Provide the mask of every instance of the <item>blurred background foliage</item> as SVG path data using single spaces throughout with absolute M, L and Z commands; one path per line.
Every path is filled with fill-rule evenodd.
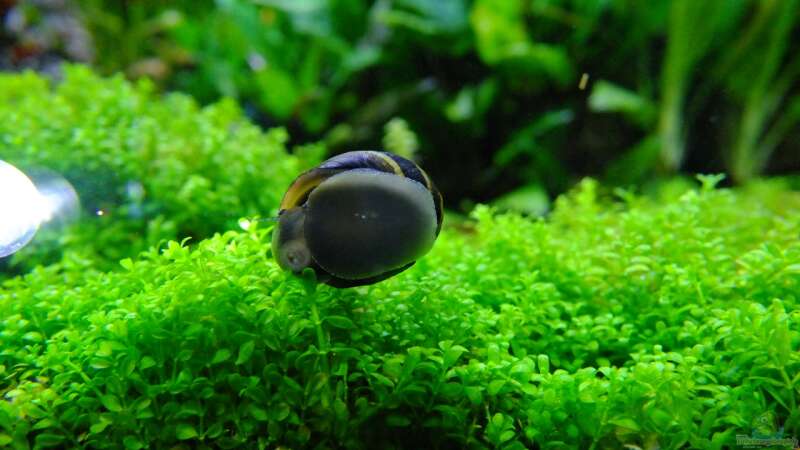
M 215 0 L 158 2 L 129 0 L 37 1 L 0 0 L 3 29 L 0 39 L 0 67 L 48 70 L 59 59 L 90 63 L 103 74 L 122 72 L 131 78 L 148 77 L 161 89 L 187 92 L 204 104 L 222 97 L 236 98 L 256 124 L 287 127 L 293 145 L 322 141 L 330 154 L 353 149 L 382 147 L 417 157 L 438 182 L 451 208 L 468 207 L 471 202 L 494 200 L 511 208 L 537 213 L 547 210 L 549 198 L 569 188 L 581 176 L 592 175 L 612 186 L 638 186 L 686 172 L 725 172 L 734 183 L 745 183 L 757 176 L 790 173 L 800 169 L 800 27 L 799 0 L 409 0 Z

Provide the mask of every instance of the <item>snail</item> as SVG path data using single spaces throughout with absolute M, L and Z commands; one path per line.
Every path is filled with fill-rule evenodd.
M 318 280 L 334 287 L 342 288 L 373 284 L 403 272 L 431 249 L 442 225 L 442 197 L 427 174 L 413 162 L 388 152 L 368 151 L 352 151 L 335 156 L 297 177 L 290 186 L 281 201 L 277 224 L 272 237 L 272 252 L 280 267 L 299 275 L 305 268 L 312 268 Z

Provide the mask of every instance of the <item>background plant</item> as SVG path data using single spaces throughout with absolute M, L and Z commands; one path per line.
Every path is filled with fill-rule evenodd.
M 151 76 L 166 88 L 187 91 L 204 103 L 226 95 L 238 99 L 250 116 L 263 125 L 285 124 L 297 143 L 324 140 L 330 152 L 380 146 L 383 126 L 393 117 L 402 117 L 419 137 L 419 156 L 442 187 L 452 207 L 465 200 L 485 201 L 522 186 L 518 196 L 560 193 L 585 173 L 600 176 L 608 183 L 627 185 L 684 171 L 729 172 L 731 180 L 742 183 L 762 174 L 797 170 L 798 68 L 796 61 L 797 5 L 795 1 L 657 1 L 644 4 L 628 1 L 448 0 L 444 1 L 396 0 L 365 1 L 317 0 L 299 3 L 274 0 L 227 0 L 163 4 L 144 2 L 81 1 L 84 20 L 96 39 L 96 66 L 106 72 L 125 71 L 130 77 Z
M 287 155 L 284 146 L 287 136 L 280 128 L 264 134 L 248 121 L 234 102 L 226 101 L 200 109 L 194 101 L 183 95 L 174 94 L 161 101 L 149 82 L 131 84 L 119 77 L 104 80 L 83 67 L 66 67 L 63 81 L 54 85 L 42 77 L 30 73 L 23 75 L 0 75 L 0 158 L 26 171 L 45 168 L 61 175 L 74 185 L 83 207 L 79 222 L 49 234 L 45 231 L 29 248 L 16 257 L 12 272 L 24 272 L 37 265 L 55 262 L 65 256 L 77 264 L 98 269 L 116 267 L 118 261 L 169 239 L 188 238 L 199 240 L 215 233 L 236 227 L 239 218 L 248 215 L 268 216 L 274 213 L 283 192 L 295 175 L 318 160 L 319 152 L 309 147 L 294 156 Z

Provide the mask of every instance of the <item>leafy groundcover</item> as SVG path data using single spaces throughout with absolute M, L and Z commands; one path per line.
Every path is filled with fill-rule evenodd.
M 773 182 L 738 190 L 716 189 L 713 178 L 701 178 L 702 186 L 672 195 L 641 197 L 622 192 L 612 200 L 591 180 L 559 199 L 547 219 L 533 219 L 477 207 L 468 223 L 446 226 L 431 253 L 401 275 L 369 287 L 338 290 L 281 272 L 269 252 L 270 227 L 263 225 L 180 243 L 176 240 L 122 260 L 109 272 L 59 262 L 4 281 L 0 296 L 0 446 L 79 448 L 622 448 L 729 448 L 736 445 L 736 435 L 800 437 L 800 312 L 800 196 Z M 274 152 L 275 164 L 297 164 L 285 151 Z M 267 184 L 264 195 L 277 200 L 283 189 Z M 253 199 L 261 186 L 242 187 Z M 209 113 L 187 110 L 188 118 Z
M 48 264 L 58 261 L 103 270 L 118 267 L 118 261 L 166 240 L 190 236 L 197 240 L 211 236 L 214 232 L 236 227 L 237 220 L 244 215 L 272 213 L 287 186 L 299 171 L 315 163 L 312 145 L 290 157 L 283 146 L 289 136 L 280 128 L 264 133 L 248 121 L 234 102 L 226 101 L 201 109 L 187 96 L 176 94 L 161 98 L 146 80 L 132 85 L 120 77 L 106 79 L 98 77 L 82 66 L 66 66 L 61 82 L 53 83 L 35 74 L 0 74 L 0 158 L 31 174 L 44 169 L 65 177 L 79 194 L 84 214 L 79 222 L 53 232 L 42 229 L 33 244 L 13 258 L 10 265 L 17 273 L 27 271 L 38 263 Z

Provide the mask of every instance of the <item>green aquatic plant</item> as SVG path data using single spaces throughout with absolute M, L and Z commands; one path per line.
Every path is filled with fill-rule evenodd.
M 617 112 L 647 133 L 607 169 L 606 180 L 622 185 L 639 182 L 656 172 L 673 173 L 698 164 L 726 171 L 735 183 L 746 184 L 767 171 L 772 159 L 783 150 L 787 156 L 797 152 L 791 146 L 791 134 L 800 118 L 800 105 L 796 93 L 800 64 L 792 58 L 791 37 L 798 25 L 797 1 L 706 1 L 676 0 L 669 2 L 653 2 L 630 8 L 631 16 L 642 16 L 641 24 L 653 23 L 631 32 L 630 42 L 663 27 L 666 43 L 659 75 L 642 71 L 627 88 L 605 80 L 594 84 L 589 101 L 589 108 L 600 113 Z M 638 58 L 643 61 L 649 60 L 648 53 L 658 53 L 651 49 Z M 708 150 L 708 141 L 718 142 L 717 150 Z M 659 79 L 657 92 L 652 88 L 651 78 Z
M 444 229 L 432 252 L 407 271 L 380 284 L 341 291 L 281 272 L 269 251 L 269 227 L 214 235 L 192 247 L 176 242 L 121 261 L 121 271 L 89 274 L 66 286 L 63 278 L 73 272 L 44 268 L 3 283 L 0 294 L 0 445 L 17 447 L 176 448 L 526 448 L 729 448 L 766 413 L 790 436 L 800 436 L 800 318 L 797 314 L 800 289 L 800 196 L 772 183 L 737 191 L 713 188 L 718 178 L 704 177 L 700 187 L 656 201 L 619 191 L 614 202 L 591 180 L 557 201 L 546 221 L 477 207 L 470 222 Z
M 379 0 L 354 1 L 346 0 L 239 0 L 150 2 L 83 0 L 79 7 L 97 46 L 96 68 L 106 74 L 121 71 L 132 77 L 151 76 L 160 87 L 188 92 L 204 103 L 228 96 L 241 101 L 254 119 L 265 124 L 287 124 L 298 141 L 323 139 L 333 152 L 378 146 L 381 127 L 392 117 L 404 117 L 419 139 L 420 155 L 455 204 L 469 198 L 486 201 L 518 188 L 542 188 L 551 194 L 563 192 L 576 181 L 573 174 L 594 174 L 615 185 L 641 184 L 656 175 L 703 171 L 726 171 L 734 182 L 744 184 L 764 173 L 785 173 L 797 169 L 796 125 L 800 119 L 800 59 L 791 57 L 797 53 L 797 0 L 655 0 L 641 3 L 628 0 Z M 463 168 L 452 173 L 444 169 L 456 164 Z
M 311 161 L 288 155 L 285 149 L 287 133 L 279 128 L 265 133 L 248 121 L 233 101 L 225 101 L 202 108 L 185 95 L 175 94 L 160 98 L 149 82 L 129 83 L 120 77 L 100 78 L 81 66 L 66 67 L 63 81 L 51 82 L 33 73 L 0 75 L 0 159 L 10 162 L 24 171 L 44 168 L 62 175 L 74 185 L 84 209 L 83 217 L 76 225 L 60 231 L 56 236 L 41 236 L 18 260 L 18 272 L 28 270 L 38 263 L 49 263 L 62 259 L 62 254 L 106 268 L 116 266 L 119 259 L 134 255 L 162 241 L 191 237 L 198 240 L 235 227 L 238 218 L 247 215 L 269 215 L 276 210 L 282 191 L 298 172 L 317 162 L 313 152 L 300 152 L 311 157 Z
M 416 159 L 416 155 L 419 148 L 419 142 L 416 135 L 405 120 L 401 118 L 392 118 L 384 127 L 384 136 L 382 141 L 384 149 L 390 152 L 394 153 L 412 161 Z
M 747 181 L 764 172 L 771 156 L 800 120 L 800 101 L 792 90 L 797 84 L 797 79 L 800 74 L 800 63 L 791 57 L 790 38 L 798 23 L 797 9 L 800 3 L 796 0 L 781 2 L 758 3 L 757 19 L 750 25 L 736 49 L 724 63 L 730 64 L 719 69 L 724 71 L 738 62 L 738 58 L 746 57 L 757 59 L 756 55 L 764 54 L 764 61 L 756 67 L 728 81 L 727 87 L 737 92 L 741 108 L 738 132 L 733 142 L 731 151 L 726 155 L 732 176 L 738 181 Z M 765 52 L 758 44 L 767 43 Z

